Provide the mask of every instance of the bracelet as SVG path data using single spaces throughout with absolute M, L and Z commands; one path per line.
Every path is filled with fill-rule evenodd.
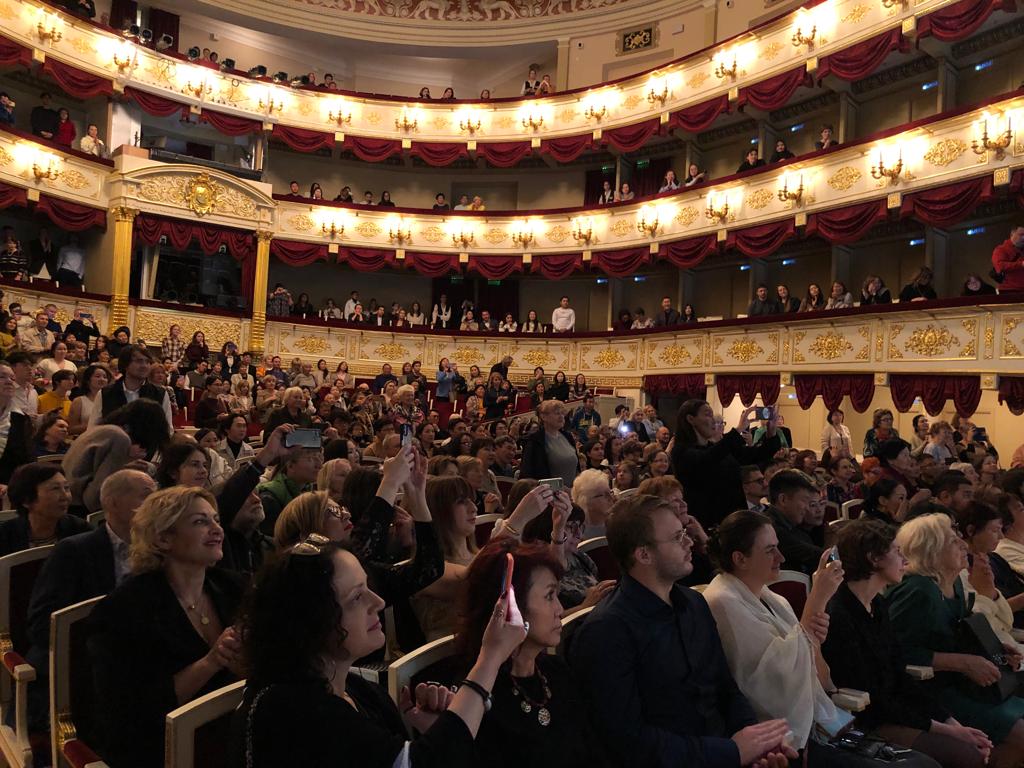
M 465 687 L 477 694 L 483 700 L 485 712 L 490 712 L 492 705 L 492 697 L 491 693 L 478 683 L 468 679 L 463 679 L 460 684 L 460 688 Z
M 521 536 L 521 533 L 514 527 L 506 521 L 504 527 L 504 531 L 517 538 Z

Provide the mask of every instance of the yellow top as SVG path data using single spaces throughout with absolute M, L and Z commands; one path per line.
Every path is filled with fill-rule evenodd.
M 66 419 L 68 418 L 71 404 L 71 400 L 67 398 L 62 398 L 52 391 L 48 391 L 38 396 L 38 413 L 42 415 L 54 410 L 60 409 L 62 416 Z

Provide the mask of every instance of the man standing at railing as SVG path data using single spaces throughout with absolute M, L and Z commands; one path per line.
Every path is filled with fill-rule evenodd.
M 575 311 L 569 307 L 569 300 L 568 296 L 562 296 L 560 300 L 560 306 L 554 309 L 552 315 L 552 326 L 554 332 L 558 333 L 573 332 L 575 323 Z
M 1002 276 L 1000 282 L 1000 293 L 1015 291 L 1024 291 L 1024 225 L 1015 225 L 1011 230 L 1009 238 L 995 248 L 992 254 L 992 260 L 994 272 Z

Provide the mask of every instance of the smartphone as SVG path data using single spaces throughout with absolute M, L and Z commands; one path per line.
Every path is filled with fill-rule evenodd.
M 514 569 L 514 559 L 512 553 L 506 553 L 506 560 L 504 568 L 502 583 L 502 588 L 501 597 L 509 596 L 512 586 L 512 580 Z M 505 620 L 510 621 L 512 616 L 511 609 L 511 597 L 506 610 Z
M 412 444 L 413 436 L 413 429 L 411 424 L 407 423 L 400 425 L 401 445 L 403 448 Z
M 831 549 L 827 558 L 827 563 L 837 562 L 839 558 L 837 546 L 834 545 Z
M 539 484 L 548 486 L 553 491 L 561 491 L 564 485 L 562 477 L 558 477 L 539 480 Z
M 321 433 L 315 429 L 304 429 L 300 428 L 292 431 L 287 434 L 285 438 L 285 447 L 320 448 L 322 444 L 321 437 Z
M 773 414 L 773 408 L 765 406 L 758 409 L 756 413 L 758 419 L 767 421 L 771 419 Z
M 79 314 L 80 318 L 89 320 L 93 319 L 93 317 L 91 313 L 87 313 L 81 312 Z

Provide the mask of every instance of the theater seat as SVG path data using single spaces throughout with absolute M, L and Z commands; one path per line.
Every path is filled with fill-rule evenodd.
M 620 576 L 619 565 L 611 554 L 605 537 L 601 536 L 581 542 L 577 548 L 579 552 L 586 553 L 597 565 L 599 580 L 618 580 Z
M 27 627 L 28 608 L 34 583 L 47 557 L 52 553 L 54 546 L 48 545 L 9 554 L 0 558 L 0 658 L 3 668 L 0 672 L 0 749 L 7 764 L 14 768 L 28 768 L 33 765 L 33 747 L 28 728 L 27 707 L 28 684 L 36 679 L 36 670 L 25 661 L 24 655 L 28 650 Z
M 55 611 L 51 617 L 49 667 L 51 737 L 51 750 L 54 767 L 69 766 L 73 768 L 96 768 L 107 765 L 100 760 L 90 746 L 94 729 L 95 696 L 91 666 L 87 646 L 90 624 L 87 620 L 101 596 Z
M 165 768 L 216 768 L 229 765 L 228 750 L 231 716 L 242 700 L 246 681 L 239 681 L 198 698 L 168 713 L 165 722 Z
M 455 652 L 454 635 L 449 635 L 429 643 L 393 662 L 388 668 L 388 691 L 394 702 L 398 705 L 400 693 L 403 687 L 412 685 L 415 680 L 425 674 L 432 666 L 453 656 Z
M 780 579 L 769 584 L 769 589 L 786 599 L 790 604 L 796 616 L 801 617 L 808 596 L 811 583 L 809 576 L 798 571 L 786 570 L 780 570 Z
M 564 658 L 567 658 L 569 646 L 575 633 L 583 623 L 586 618 L 593 609 L 594 605 L 574 611 L 562 618 L 562 630 L 559 645 L 555 648 L 549 648 L 548 652 L 553 655 L 558 655 Z
M 476 516 L 475 540 L 478 547 L 482 547 L 490 541 L 491 535 L 496 523 L 502 516 L 496 513 L 480 515 Z
M 105 512 L 101 510 L 96 512 L 90 513 L 86 516 L 86 521 L 91 527 L 95 528 L 101 526 L 105 521 Z
M 841 508 L 840 519 L 847 520 L 854 520 L 859 518 L 864 503 L 862 499 L 854 499 L 843 503 Z

